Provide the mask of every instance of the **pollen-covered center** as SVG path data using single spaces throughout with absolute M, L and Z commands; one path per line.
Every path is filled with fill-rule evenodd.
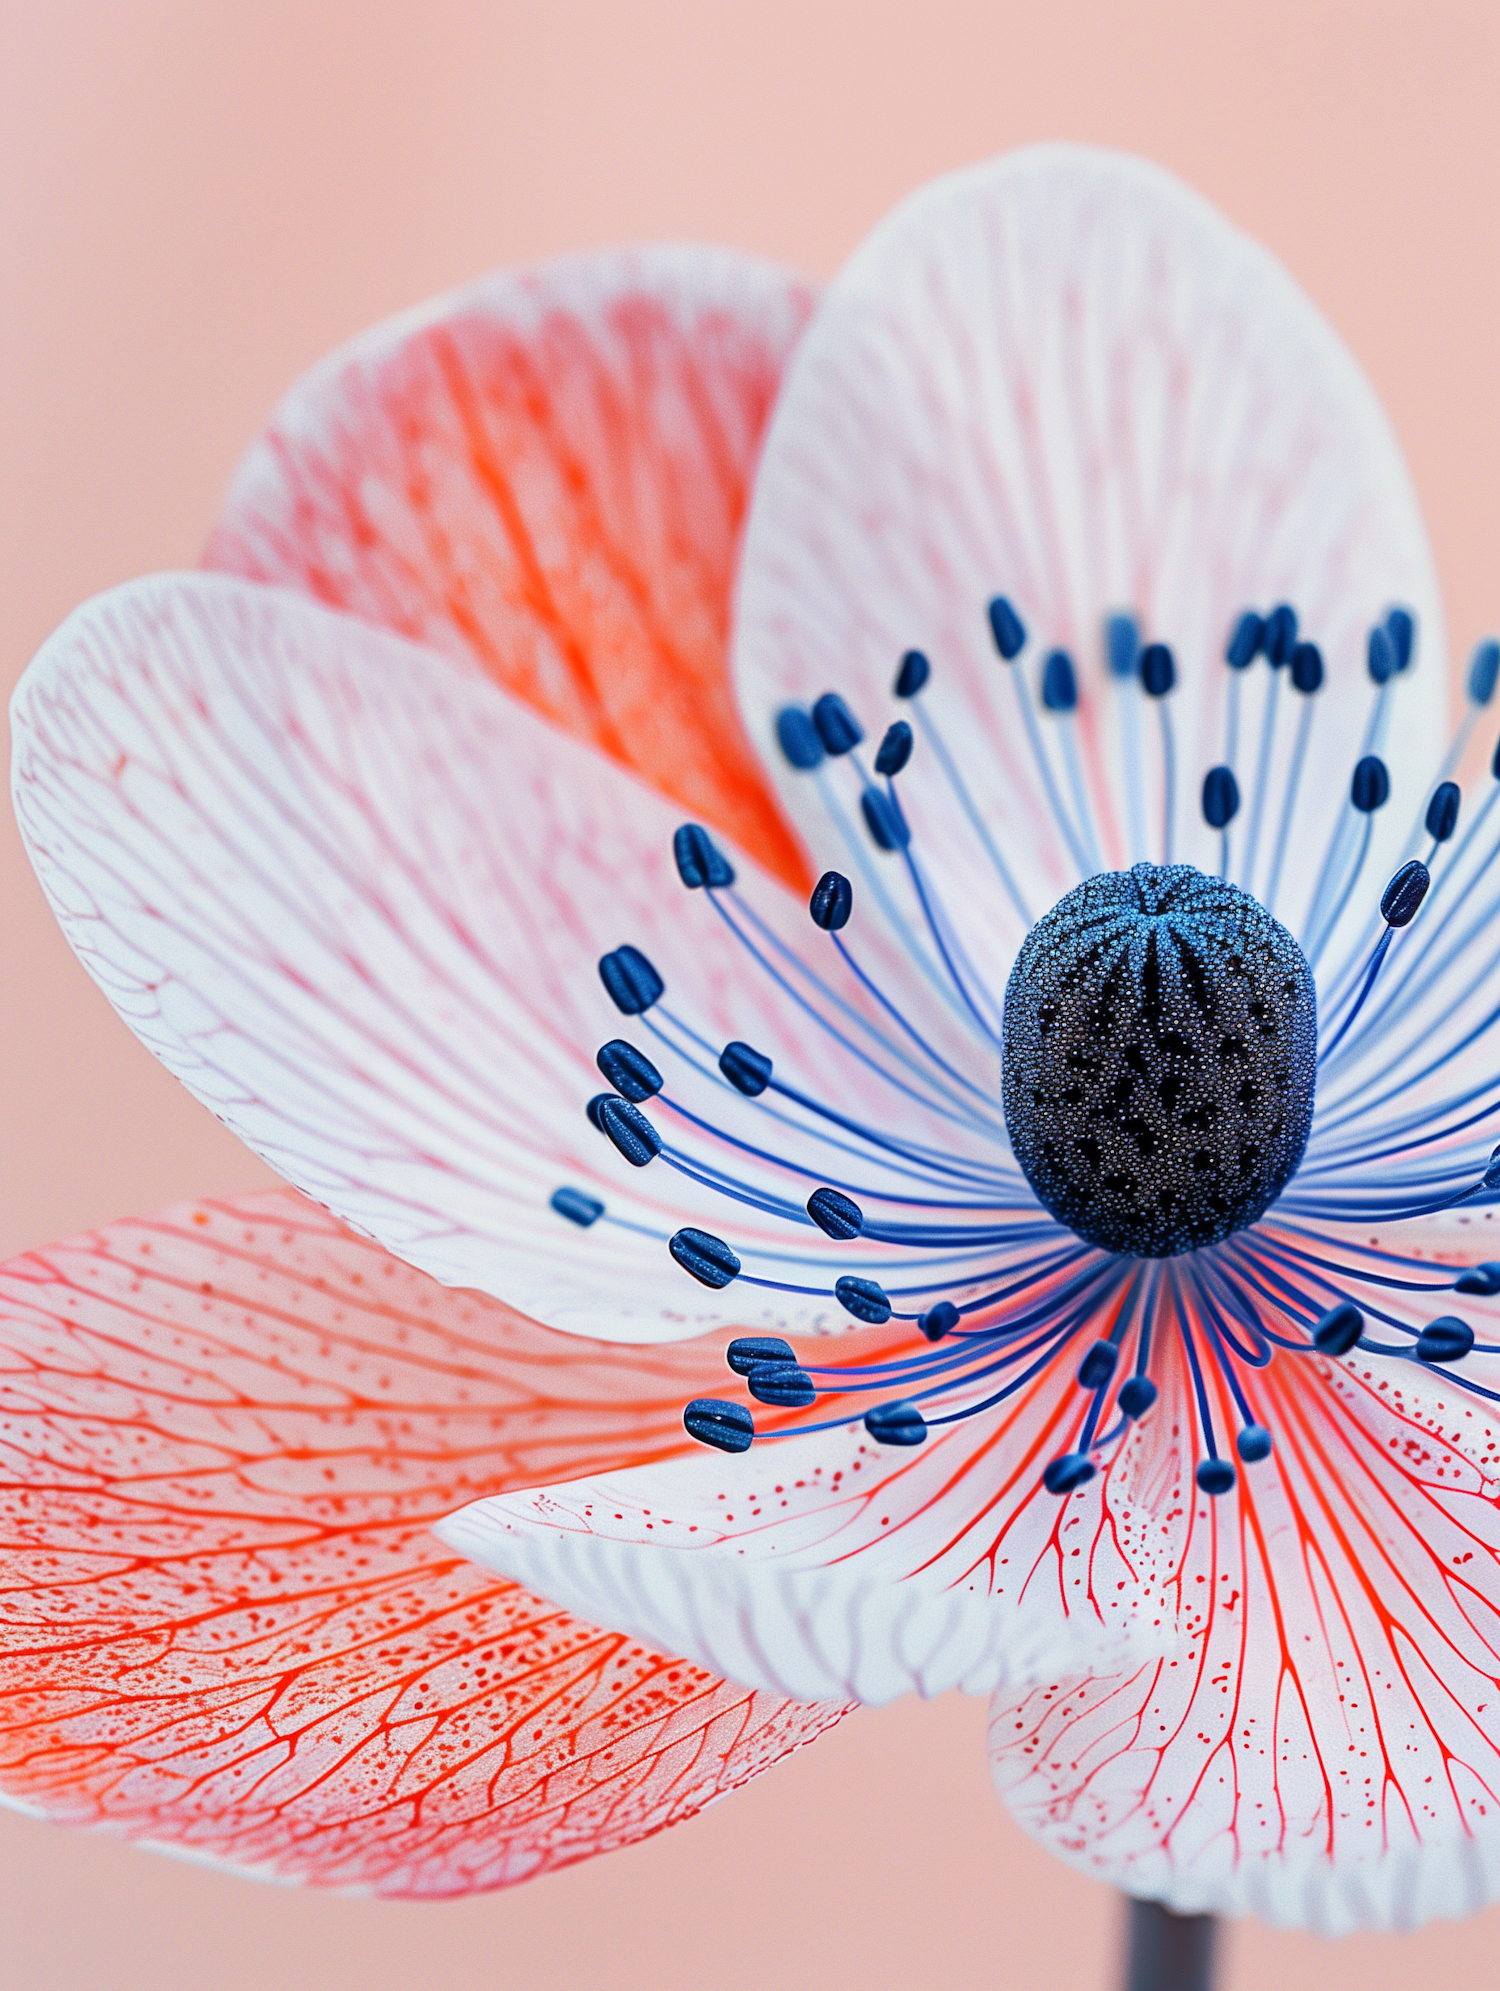
M 1097 874 L 1070 892 L 1032 928 L 1020 951 L 1007 985 L 1003 1039 L 1003 1104 L 1014 1153 L 1041 1202 L 1081 1238 L 1113 1252 L 1161 1258 L 1210 1245 L 1258 1219 L 1295 1172 L 1307 1141 L 1314 1100 L 1316 1017 L 1314 978 L 1295 939 L 1249 893 L 1189 866 L 1140 864 L 1125 872 Z

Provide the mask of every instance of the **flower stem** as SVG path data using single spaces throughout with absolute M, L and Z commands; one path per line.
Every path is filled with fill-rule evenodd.
M 1124 1991 L 1213 1991 L 1217 1925 L 1213 1915 L 1178 1915 L 1156 1902 L 1131 1898 L 1128 1904 L 1128 1931 Z

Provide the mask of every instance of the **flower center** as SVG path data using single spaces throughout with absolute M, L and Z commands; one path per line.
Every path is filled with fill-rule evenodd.
M 1314 1100 L 1317 1007 L 1313 978 L 1297 941 L 1245 891 L 1187 865 L 1136 864 L 1130 871 L 1097 874 L 1073 889 L 1035 925 L 1019 951 L 1005 994 L 1003 1108 L 1015 1156 L 1042 1204 L 1075 1234 L 1108 1251 L 1156 1259 L 1209 1246 L 1257 1220 L 1292 1176 L 1306 1147 Z
M 588 1118 L 634 1169 L 655 1163 L 722 1202 L 734 1241 L 691 1224 L 670 1233 L 567 1185 L 550 1198 L 559 1218 L 653 1237 L 684 1274 L 713 1290 L 742 1285 L 775 1322 L 791 1297 L 831 1302 L 861 1324 L 909 1323 L 907 1343 L 818 1363 L 774 1333 L 737 1335 L 725 1355 L 754 1403 L 803 1415 L 767 1428 L 745 1402 L 715 1396 L 685 1406 L 688 1434 L 729 1453 L 767 1439 L 861 1423 L 879 1446 L 920 1446 L 933 1430 L 994 1413 L 1048 1372 L 1070 1376 L 1078 1391 L 1039 1478 L 1060 1498 L 1083 1486 L 1157 1400 L 1163 1364 L 1186 1364 L 1201 1448 L 1197 1485 L 1219 1496 L 1273 1449 L 1256 1378 L 1274 1359 L 1361 1356 L 1445 1366 L 1460 1390 L 1500 1403 L 1500 1393 L 1452 1367 L 1500 1351 L 1457 1314 L 1422 1317 L 1442 1292 L 1500 1297 L 1500 1261 L 1459 1268 L 1350 1239 L 1349 1226 L 1402 1221 L 1500 1195 L 1500 1152 L 1480 1130 L 1500 1111 L 1492 1080 L 1443 1095 L 1440 1075 L 1454 1049 L 1414 1047 L 1431 1104 L 1404 1106 L 1403 1050 L 1368 1100 L 1359 1073 L 1455 959 L 1454 921 L 1484 929 L 1489 901 L 1464 907 L 1500 843 L 1482 839 L 1500 777 L 1459 843 L 1456 768 L 1477 714 L 1500 685 L 1500 645 L 1482 645 L 1469 672 L 1469 706 L 1410 841 L 1427 847 L 1398 868 L 1352 942 L 1332 947 L 1368 886 L 1372 820 L 1391 795 L 1381 745 L 1391 686 L 1412 661 L 1413 617 L 1396 608 L 1369 635 L 1372 711 L 1325 853 L 1301 852 L 1312 888 L 1297 941 L 1274 917 L 1324 664 L 1289 606 L 1240 615 L 1228 639 L 1224 759 L 1202 775 L 1201 817 L 1220 842 L 1218 877 L 1172 860 L 1179 802 L 1173 654 L 1120 615 L 1107 623 L 1105 696 L 1117 702 L 1132 848 L 1160 848 L 1163 860 L 1107 873 L 1074 728 L 1081 692 L 1071 657 L 1053 649 L 1041 664 L 1039 709 L 1020 662 L 1028 637 L 1011 603 L 997 596 L 988 617 L 1052 828 L 1083 881 L 1040 918 L 928 700 L 929 659 L 907 651 L 890 688 L 912 718 L 892 721 L 869 757 L 859 719 L 837 691 L 777 715 L 783 755 L 814 787 L 859 880 L 825 871 L 809 901 L 815 951 L 793 947 L 737 888 L 734 868 L 700 825 L 682 825 L 672 847 L 681 884 L 711 911 L 727 975 L 745 974 L 747 1020 L 758 988 L 795 1009 L 805 1053 L 789 1073 L 753 1043 L 719 1040 L 634 945 L 618 945 L 598 966 L 615 1009 L 652 1047 L 614 1037 L 596 1055 L 610 1091 L 589 1101 Z M 1004 995 L 976 967 L 925 841 L 934 805 L 967 829 L 978 868 L 1026 929 Z M 1261 719 L 1245 822 L 1240 824 L 1241 683 L 1262 656 Z M 878 919 L 909 971 L 899 987 L 884 985 L 865 921 Z M 1282 780 L 1271 776 L 1284 682 L 1295 696 L 1295 739 Z M 1161 813 L 1152 808 L 1139 748 L 1151 713 L 1160 735 Z M 897 790 L 916 751 L 937 776 L 912 810 Z M 1421 908 L 1446 890 L 1446 903 L 1381 973 Z M 1321 1043 L 1314 971 L 1325 976 Z

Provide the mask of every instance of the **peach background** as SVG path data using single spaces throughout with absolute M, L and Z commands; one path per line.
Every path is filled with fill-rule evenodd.
M 1490 0 L 1263 0 L 1257 5 L 1098 0 L 373 0 L 8 0 L 3 19 L 5 517 L 0 525 L 0 669 L 8 686 L 39 639 L 83 596 L 146 568 L 191 564 L 232 465 L 275 396 L 310 360 L 360 326 L 488 266 L 639 236 L 701 237 L 744 245 L 826 274 L 893 198 L 932 173 L 1033 137 L 1074 136 L 1142 150 L 1186 176 L 1282 256 L 1350 340 L 1394 415 L 1427 511 L 1459 646 L 1500 617 L 1500 241 L 1500 13 Z M 274 1891 L 0 1813 L 0 1975 L 9 1987 L 240 1991 L 269 1981 L 371 1990 L 438 1982 L 455 1990 L 565 1977 L 635 1986 L 825 1986 L 1110 1984 L 1116 1968 L 1117 1904 L 1023 1842 L 988 1792 L 979 1704 L 955 1700 L 862 1716 L 729 1803 L 647 1845 L 510 1893 L 432 1908 Z M 2 1252 L 193 1192 L 250 1187 L 268 1178 L 117 1025 L 52 928 L 6 815 L 0 828 Z M 1446 1979 L 1495 1983 L 1500 1908 L 1474 1923 L 1336 1945 L 1244 1926 L 1230 1934 L 1226 1983 L 1370 1990 Z

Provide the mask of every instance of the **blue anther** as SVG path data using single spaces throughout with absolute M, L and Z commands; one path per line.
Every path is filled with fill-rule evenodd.
M 900 699 L 910 699 L 922 690 L 929 680 L 931 668 L 928 658 L 919 650 L 908 650 L 902 657 L 893 686 L 893 695 Z
M 1299 642 L 1294 648 L 1290 661 L 1290 679 L 1295 689 L 1306 696 L 1315 693 L 1321 688 L 1324 679 L 1324 664 L 1320 648 L 1312 642 Z
M 1413 859 L 1403 864 L 1393 876 L 1382 897 L 1380 908 L 1383 919 L 1391 928 L 1402 928 L 1411 922 L 1424 899 L 1430 884 L 1430 872 L 1421 861 Z
M 669 1250 L 673 1260 L 702 1285 L 717 1290 L 728 1286 L 741 1271 L 741 1261 L 729 1245 L 715 1235 L 695 1228 L 685 1227 L 677 1231 L 669 1240 Z
M 732 886 L 736 876 L 732 867 L 719 851 L 706 831 L 697 824 L 684 824 L 674 832 L 673 853 L 681 882 L 690 890 L 705 887 L 718 888 Z
M 1150 697 L 1159 698 L 1171 691 L 1175 682 L 1175 665 L 1171 650 L 1163 643 L 1151 643 L 1142 650 L 1139 664 L 1141 684 Z
M 819 1187 L 808 1199 L 806 1205 L 807 1212 L 826 1235 L 837 1240 L 848 1240 L 861 1234 L 864 1224 L 864 1215 L 858 1204 L 846 1195 L 829 1187 Z
M 1240 798 L 1237 781 L 1231 769 L 1221 765 L 1210 769 L 1204 780 L 1202 794 L 1202 809 L 1206 824 L 1217 830 L 1223 830 L 1232 820 L 1239 810 Z
M 741 1405 L 724 1400 L 695 1399 L 685 1407 L 682 1424 L 689 1435 L 703 1443 L 728 1453 L 743 1453 L 749 1449 L 755 1436 L 754 1422 L 750 1412 Z
M 853 892 L 849 879 L 836 871 L 827 871 L 819 880 L 810 897 L 809 910 L 814 924 L 824 931 L 833 932 L 841 930 L 847 923 L 852 912 Z
M 604 1214 L 605 1206 L 602 1201 L 575 1188 L 564 1186 L 555 1190 L 549 1200 L 551 1210 L 582 1228 L 588 1228 Z
M 1266 625 L 1260 615 L 1252 610 L 1247 609 L 1237 618 L 1226 645 L 1225 660 L 1234 670 L 1245 670 L 1260 653 L 1264 644 Z
M 1474 1330 L 1459 1317 L 1449 1315 L 1433 1320 L 1422 1329 L 1417 1339 L 1415 1352 L 1419 1360 L 1430 1363 L 1452 1363 L 1468 1355 L 1475 1342 Z
M 1369 631 L 1367 650 L 1367 667 L 1370 678 L 1378 685 L 1384 685 L 1397 671 L 1398 665 L 1395 647 L 1389 634 L 1383 626 L 1377 625 Z
M 756 1336 L 744 1336 L 733 1339 L 726 1352 L 727 1365 L 738 1375 L 747 1376 L 758 1367 L 775 1363 L 796 1364 L 797 1358 L 789 1343 L 778 1337 Z
M 1500 1143 L 1493 1149 L 1482 1180 L 1482 1186 L 1486 1189 L 1500 1188 Z
M 586 1115 L 591 1125 L 602 1134 L 605 1130 L 601 1110 L 605 1103 L 616 1095 L 610 1093 L 601 1093 L 590 1098 L 586 1105 Z
M 905 1399 L 874 1406 L 864 1417 L 864 1429 L 876 1443 L 908 1447 L 922 1444 L 928 1435 L 928 1427 L 917 1405 Z
M 1112 1342 L 1100 1340 L 1093 1343 L 1085 1353 L 1078 1367 L 1076 1380 L 1083 1389 L 1093 1391 L 1103 1388 L 1112 1377 L 1116 1364 L 1118 1350 Z
M 875 772 L 884 777 L 891 778 L 899 774 L 906 766 L 911 756 L 913 745 L 912 727 L 905 721 L 897 720 L 888 727 L 875 757 Z
M 1368 814 L 1382 807 L 1388 798 L 1390 787 L 1389 774 L 1384 762 L 1377 756 L 1372 754 L 1363 757 L 1356 765 L 1352 778 L 1350 796 L 1352 806 L 1359 812 Z
M 866 788 L 861 795 L 861 807 L 868 832 L 879 849 L 889 852 L 906 847 L 910 840 L 910 831 L 898 806 L 893 799 L 873 788 Z
M 1239 1433 L 1236 1440 L 1236 1449 L 1241 1460 L 1248 1464 L 1259 1462 L 1269 1456 L 1272 1450 L 1272 1433 L 1261 1425 L 1246 1425 Z
M 1467 679 L 1467 694 L 1470 701 L 1479 706 L 1487 706 L 1493 695 L 1497 680 L 1500 676 L 1500 643 L 1493 639 L 1486 639 L 1477 645 L 1470 660 Z
M 1443 781 L 1435 790 L 1430 800 L 1425 819 L 1427 834 L 1439 843 L 1448 841 L 1455 832 L 1459 816 L 1461 792 L 1457 784 L 1451 781 Z
M 1064 1455 L 1051 1461 L 1043 1471 L 1043 1483 L 1046 1490 L 1056 1496 L 1065 1496 L 1085 1484 L 1095 1476 L 1095 1467 L 1084 1454 L 1073 1453 Z
M 918 1331 L 930 1342 L 936 1342 L 946 1337 L 959 1323 L 961 1317 L 958 1309 L 952 1302 L 944 1300 L 939 1302 L 919 1316 L 917 1323 Z
M 665 993 L 665 985 L 651 961 L 634 946 L 624 945 L 603 956 L 597 965 L 600 978 L 617 1008 L 626 1015 L 642 1014 Z
M 597 1123 L 621 1155 L 635 1168 L 644 1167 L 661 1152 L 661 1140 L 655 1129 L 635 1105 L 622 1098 L 607 1095 L 598 1101 Z
M 1105 623 L 1105 654 L 1110 675 L 1118 679 L 1130 679 L 1136 674 L 1140 645 L 1139 625 L 1133 615 L 1118 612 L 1108 617 Z
M 746 1383 L 750 1394 L 760 1402 L 778 1407 L 805 1408 L 816 1402 L 817 1392 L 807 1372 L 794 1364 L 772 1363 L 758 1366 L 749 1373 Z
M 842 1307 L 854 1317 L 868 1324 L 883 1324 L 890 1319 L 892 1311 L 891 1303 L 882 1287 L 875 1281 L 846 1274 L 836 1281 L 835 1296 Z
M 1011 602 L 1004 595 L 997 595 L 988 603 L 988 614 L 995 647 L 1004 661 L 1012 661 L 1024 647 L 1026 640 L 1025 627 Z
M 634 1046 L 623 1040 L 614 1039 L 602 1046 L 596 1055 L 596 1063 L 603 1076 L 616 1092 L 632 1102 L 639 1103 L 661 1091 L 664 1082 L 661 1074 L 649 1058 Z
M 864 737 L 862 730 L 844 699 L 837 692 L 826 692 L 816 700 L 811 711 L 812 722 L 823 747 L 830 756 L 840 756 L 852 750 Z
M 773 1064 L 770 1058 L 744 1042 L 733 1040 L 725 1046 L 718 1059 L 719 1071 L 737 1090 L 748 1097 L 757 1097 L 765 1091 L 772 1077 Z
M 1415 620 L 1411 612 L 1403 606 L 1395 606 L 1388 611 L 1385 621 L 1385 626 L 1395 654 L 1397 671 L 1404 671 L 1409 667 L 1413 657 L 1415 633 Z
M 1364 1317 L 1359 1308 L 1349 1301 L 1342 1301 L 1325 1311 L 1313 1328 L 1312 1339 L 1319 1352 L 1332 1357 L 1340 1357 L 1348 1353 L 1359 1341 L 1364 1325 Z
M 824 757 L 824 747 L 812 720 L 804 708 L 788 706 L 781 709 L 775 722 L 778 742 L 788 763 L 798 771 L 809 771 L 818 767 Z
M 1117 1404 L 1122 1414 L 1131 1419 L 1138 1419 L 1156 1403 L 1158 1396 L 1157 1386 L 1145 1375 L 1133 1375 L 1122 1385 L 1117 1395 Z
M 1455 1290 L 1463 1294 L 1491 1296 L 1500 1292 L 1500 1263 L 1489 1261 L 1465 1270 L 1455 1282 Z
M 1218 1497 L 1230 1491 L 1236 1483 L 1235 1469 L 1228 1460 L 1221 1458 L 1212 1458 L 1201 1461 L 1196 1470 L 1195 1478 L 1200 1489 L 1211 1496 Z
M 1041 696 L 1044 707 L 1052 711 L 1066 712 L 1075 709 L 1078 699 L 1076 675 L 1071 657 L 1063 649 L 1053 649 L 1044 662 Z
M 1262 642 L 1264 652 L 1272 668 L 1277 669 L 1290 662 L 1298 638 L 1298 620 L 1295 610 L 1288 604 L 1283 603 L 1272 610 L 1265 621 Z

